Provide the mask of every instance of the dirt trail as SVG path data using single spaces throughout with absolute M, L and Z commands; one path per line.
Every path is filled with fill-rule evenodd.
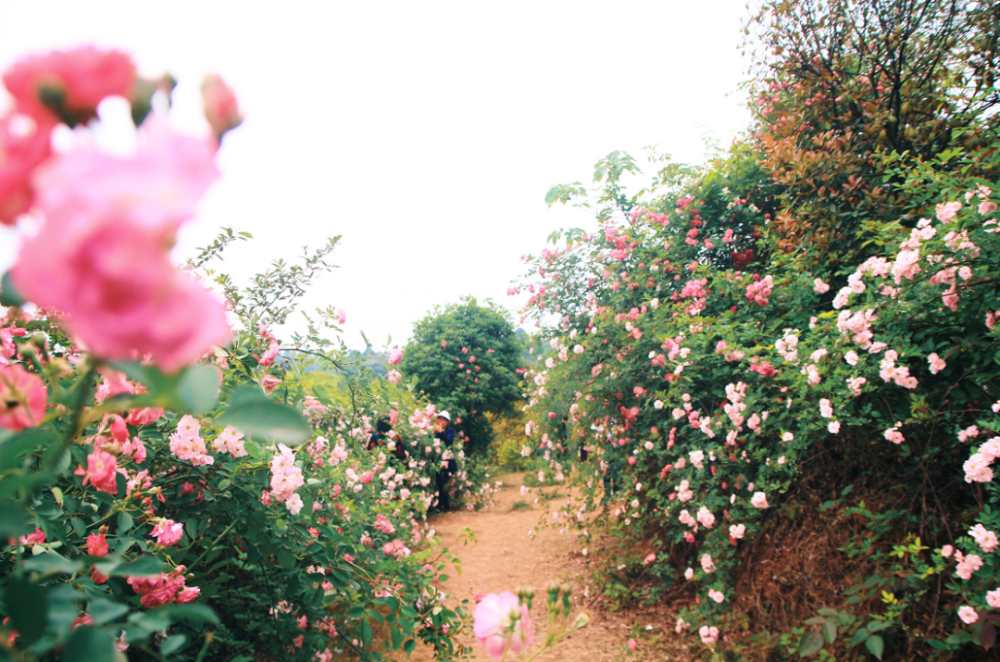
M 535 648 L 543 638 L 547 620 L 544 587 L 552 580 L 569 581 L 574 587 L 572 616 L 585 607 L 592 616 L 592 623 L 583 630 L 572 633 L 558 645 L 537 657 L 538 662 L 646 660 L 643 649 L 632 653 L 625 646 L 634 615 L 622 613 L 604 613 L 596 608 L 595 601 L 584 597 L 585 586 L 594 592 L 589 570 L 570 555 L 574 547 L 574 537 L 551 527 L 540 529 L 533 540 L 529 536 L 543 512 L 556 510 L 567 501 L 567 488 L 544 488 L 545 493 L 559 492 L 564 496 L 546 502 L 538 498 L 538 489 L 533 490 L 525 497 L 521 497 L 522 474 L 501 476 L 503 485 L 494 498 L 495 506 L 481 512 L 463 511 L 448 513 L 432 518 L 431 523 L 446 546 L 461 559 L 462 573 L 448 572 L 449 578 L 445 588 L 457 603 L 468 597 L 470 610 L 474 609 L 473 594 L 477 589 L 485 594 L 512 591 L 519 585 L 531 586 L 539 590 L 531 613 L 535 628 Z M 432 649 L 419 647 L 409 659 L 418 662 L 431 662 L 434 658 Z M 469 636 L 464 642 L 473 648 L 477 660 L 490 660 L 484 649 Z M 464 547 L 460 538 L 467 526 L 474 532 L 477 541 Z M 522 500 L 531 504 L 531 509 L 512 509 L 515 503 Z M 650 659 L 665 659 L 661 656 Z

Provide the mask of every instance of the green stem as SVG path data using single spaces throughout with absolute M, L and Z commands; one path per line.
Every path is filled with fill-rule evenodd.
M 202 662 L 206 654 L 208 649 L 214 638 L 214 634 L 210 632 L 206 634 L 205 641 L 195 661 L 196 662 Z
M 234 520 L 213 542 L 194 562 L 187 567 L 187 571 L 190 572 L 219 542 L 219 541 L 235 527 L 239 520 Z

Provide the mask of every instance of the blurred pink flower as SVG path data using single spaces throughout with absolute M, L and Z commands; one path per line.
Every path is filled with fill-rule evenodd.
M 30 56 L 14 64 L 3 76 L 3 83 L 14 98 L 17 109 L 31 116 L 41 124 L 51 124 L 60 121 L 73 125 L 86 122 L 96 117 L 96 108 L 105 97 L 113 96 L 131 97 L 136 77 L 135 65 L 129 56 L 119 51 L 101 51 L 91 45 L 68 51 L 54 51 L 45 55 Z
M 0 117 L 0 223 L 13 225 L 21 214 L 25 213 L 34 201 L 34 189 L 30 181 L 34 171 L 50 154 L 50 132 L 48 128 L 29 126 L 21 130 L 18 126 L 17 117 Z M 21 118 L 28 124 L 36 124 L 27 118 Z
M 526 605 L 520 605 L 517 596 L 510 592 L 505 592 L 499 595 L 490 593 L 478 604 L 474 613 L 474 621 L 473 632 L 476 640 L 486 648 L 488 654 L 495 660 L 501 660 L 509 646 L 510 653 L 519 654 L 533 643 L 532 622 Z
M 29 427 L 36 427 L 43 421 L 47 397 L 47 389 L 41 378 L 27 371 L 19 364 L 0 366 L 0 427 L 17 432 Z
M 34 303 L 68 313 L 67 328 L 97 355 L 113 359 L 133 359 L 147 355 L 169 373 L 195 361 L 213 345 L 225 343 L 230 334 L 222 303 L 192 278 L 174 267 L 168 254 L 178 226 L 193 215 L 196 203 L 217 175 L 209 147 L 201 141 L 176 135 L 154 122 L 141 136 L 142 147 L 132 159 L 120 159 L 86 147 L 56 159 L 38 174 L 38 203 L 47 220 L 40 233 L 25 243 L 11 275 L 21 292 Z
M 220 140 L 224 134 L 240 125 L 244 119 L 240 113 L 237 98 L 231 87 L 217 74 L 208 74 L 203 81 L 201 89 L 204 105 L 204 114 L 214 133 Z
M 106 556 L 109 552 L 108 546 L 104 533 L 91 533 L 87 539 L 87 552 L 90 556 L 99 557 Z
M 95 450 L 88 455 L 88 465 L 86 469 L 79 465 L 74 475 L 83 476 L 83 485 L 89 483 L 99 490 L 114 495 L 118 494 L 116 481 L 117 473 L 117 460 L 113 455 L 101 450 Z
M 400 363 L 403 357 L 403 350 L 396 348 L 390 352 L 388 361 L 390 365 L 396 365 Z

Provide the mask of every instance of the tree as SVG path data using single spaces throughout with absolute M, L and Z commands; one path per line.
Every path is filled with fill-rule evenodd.
M 887 153 L 905 154 L 922 161 L 932 160 L 959 148 L 990 155 L 981 129 L 998 126 L 995 108 L 1000 99 L 993 82 L 998 61 L 996 26 L 997 4 L 954 0 L 766 1 L 751 21 L 759 64 L 755 84 L 756 134 L 763 156 L 761 164 L 783 191 L 771 234 L 784 253 L 803 253 L 810 266 L 826 270 L 831 251 L 849 261 L 869 256 L 863 244 L 869 237 L 858 234 L 864 221 L 890 222 L 899 219 L 900 197 L 883 171 L 880 155 Z M 980 157 L 967 164 L 976 175 L 995 180 L 994 165 Z
M 482 307 L 473 297 L 465 297 L 460 303 L 436 308 L 423 319 L 415 323 L 412 340 L 406 347 L 400 367 L 404 374 L 416 378 L 418 388 L 424 391 L 438 407 L 449 409 L 456 426 L 462 428 L 472 441 L 474 450 L 486 448 L 492 437 L 492 428 L 485 414 L 501 415 L 511 413 L 521 394 L 516 371 L 521 364 L 521 344 L 507 312 L 489 300 Z

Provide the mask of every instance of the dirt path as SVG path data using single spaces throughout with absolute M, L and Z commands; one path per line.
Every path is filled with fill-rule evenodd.
M 431 519 L 431 524 L 451 551 L 461 559 L 462 575 L 450 571 L 446 589 L 457 602 L 468 597 L 470 607 L 474 608 L 473 593 L 478 590 L 485 594 L 512 591 L 520 585 L 535 587 L 538 591 L 532 611 L 536 644 L 542 640 L 547 621 L 544 587 L 553 580 L 569 581 L 574 587 L 572 616 L 585 607 L 592 616 L 592 623 L 537 658 L 538 662 L 569 661 L 608 662 L 618 660 L 664 659 L 662 655 L 646 658 L 642 649 L 632 653 L 626 646 L 634 616 L 624 613 L 602 613 L 593 597 L 585 598 L 585 588 L 594 591 L 588 569 L 570 553 L 574 548 L 574 537 L 551 527 L 540 529 L 534 539 L 529 536 L 545 510 L 555 511 L 566 502 L 567 488 L 544 488 L 545 493 L 562 493 L 562 498 L 535 502 L 538 490 L 534 490 L 525 497 L 521 496 L 522 474 L 500 477 L 503 484 L 492 508 L 477 512 L 463 511 L 444 514 Z M 434 658 L 432 650 L 418 648 L 409 659 L 419 662 L 431 662 Z M 484 649 L 469 636 L 465 643 L 473 647 L 477 660 L 490 660 Z M 467 527 L 475 533 L 476 542 L 463 546 L 460 537 Z M 531 509 L 513 508 L 517 501 L 527 501 Z

